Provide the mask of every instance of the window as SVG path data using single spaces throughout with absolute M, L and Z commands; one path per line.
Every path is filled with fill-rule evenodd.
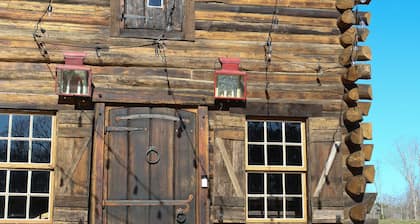
M 306 165 L 305 160 L 306 156 L 304 128 L 304 123 L 299 121 L 271 121 L 251 120 L 247 122 L 247 149 L 246 158 L 247 180 L 247 221 L 271 221 L 275 222 L 288 221 L 300 221 L 304 222 L 306 219 Z
M 194 0 L 111 0 L 111 14 L 112 18 L 111 25 L 111 36 L 132 37 L 148 38 L 155 39 L 168 39 L 191 40 L 194 38 Z
M 0 220 L 14 220 L 19 221 L 19 219 L 28 220 L 42 220 L 51 219 L 51 209 L 52 203 L 50 194 L 52 185 L 52 138 L 54 118 L 50 115 L 28 114 L 14 114 L 0 113 Z

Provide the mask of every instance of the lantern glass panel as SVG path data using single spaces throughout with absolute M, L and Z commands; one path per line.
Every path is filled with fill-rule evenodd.
M 59 94 L 81 95 L 85 95 L 89 94 L 89 71 L 87 70 L 58 70 L 57 72 L 58 84 L 58 90 Z
M 240 75 L 217 75 L 216 92 L 216 97 L 241 98 L 245 97 L 244 96 L 244 76 Z

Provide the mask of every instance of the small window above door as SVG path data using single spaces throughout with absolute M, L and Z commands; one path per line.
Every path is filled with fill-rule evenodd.
M 163 8 L 163 0 L 147 0 L 147 7 L 154 8 Z
M 111 0 L 111 36 L 124 37 L 129 37 L 151 39 L 193 40 L 194 36 L 194 0 Z

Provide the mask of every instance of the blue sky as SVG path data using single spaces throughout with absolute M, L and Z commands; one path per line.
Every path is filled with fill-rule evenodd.
M 398 142 L 407 143 L 417 140 L 420 142 L 420 91 L 420 74 L 419 70 L 420 60 L 418 54 L 420 50 L 419 44 L 420 40 L 420 1 L 414 0 L 399 2 L 373 0 L 368 6 L 359 7 L 359 11 L 369 11 L 373 15 L 369 26 L 370 34 L 367 42 L 359 44 L 371 47 L 373 56 L 372 65 L 372 79 L 364 82 L 372 84 L 373 92 L 373 99 L 370 114 L 364 121 L 373 122 L 373 140 L 370 142 L 374 144 L 373 164 L 378 165 L 377 179 L 380 183 L 380 193 L 392 195 L 401 195 L 407 187 L 396 167 L 398 163 L 395 144 Z M 371 186 L 367 189 L 372 191 L 375 187 Z

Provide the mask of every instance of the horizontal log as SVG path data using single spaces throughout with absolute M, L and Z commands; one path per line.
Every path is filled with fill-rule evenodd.
M 348 123 L 353 123 L 361 121 L 363 118 L 362 114 L 359 108 L 357 107 L 350 107 L 344 112 L 343 117 L 344 121 Z
M 350 9 L 345 11 L 344 11 L 342 15 L 339 18 L 338 16 L 337 25 L 340 29 L 343 32 L 348 29 L 354 24 L 356 23 L 356 18 L 352 10 Z
M 20 109 L 39 110 L 44 110 L 42 111 L 50 110 L 54 110 L 52 111 L 63 109 L 74 109 L 73 105 L 58 104 L 58 95 L 53 95 L 20 93 L 10 92 L 6 93 L 4 92 L 0 92 L 0 97 L 1 101 L 0 104 L 0 108 Z
M 353 46 L 353 45 L 344 49 L 342 53 L 339 57 L 339 61 L 341 65 L 346 66 L 348 66 L 352 64 L 352 62 L 361 61 L 367 61 L 372 59 L 371 49 L 367 46 Z
M 206 8 L 202 10 L 197 10 L 195 13 L 195 19 L 201 21 L 201 20 L 208 21 L 240 22 L 249 23 L 249 22 L 262 24 L 260 23 L 266 23 L 271 24 L 272 20 L 272 8 L 271 13 L 267 14 L 253 13 L 248 12 L 246 13 L 238 12 L 216 11 L 210 10 Z M 281 24 L 286 25 L 306 25 L 311 24 L 314 28 L 319 27 L 336 27 L 336 19 L 339 15 L 337 11 L 336 16 L 331 18 L 306 17 L 296 16 L 290 16 L 284 15 L 279 12 L 277 17 Z
M 372 140 L 372 123 L 361 123 L 360 126 L 363 131 L 363 138 L 367 140 Z
M 370 161 L 372 156 L 374 145 L 372 144 L 366 144 L 362 145 L 362 150 L 365 156 L 365 160 L 368 161 Z
M 369 212 L 365 204 L 359 204 L 352 207 L 349 212 L 349 216 L 353 222 L 359 223 L 363 223 L 366 218 L 368 212 Z
M 364 166 L 365 162 L 365 156 L 363 151 L 357 151 L 355 152 L 354 152 L 347 157 L 346 162 L 347 165 L 352 168 L 360 168 Z
M 205 3 L 212 2 L 216 2 L 225 4 L 238 5 L 242 5 L 265 6 L 275 6 L 280 7 L 301 8 L 324 9 L 330 9 L 335 7 L 335 0 L 315 1 L 300 0 L 278 1 L 278 2 L 270 0 L 216 0 L 218 1 L 212 0 L 195 0 L 195 2 L 207 2 Z
M 118 89 L 95 88 L 92 101 L 97 102 L 134 103 L 157 104 L 168 104 L 193 105 L 214 104 L 214 98 L 213 91 L 198 90 L 182 89 L 172 90 L 172 95 L 170 95 L 167 88 L 160 89 L 150 88 L 137 88 L 136 90 Z
M 357 87 L 355 88 L 353 88 L 349 90 L 344 94 L 343 99 L 347 104 L 352 105 L 356 104 L 356 101 L 358 101 L 360 97 L 359 96 L 359 91 Z
M 342 46 L 347 47 L 351 45 L 355 45 L 357 41 L 358 42 L 364 42 L 366 41 L 369 34 L 369 30 L 366 28 L 350 27 L 352 28 L 347 29 L 340 37 L 340 42 Z
M 365 84 L 360 84 L 359 83 L 358 88 L 360 99 L 371 100 L 373 99 L 372 89 L 371 85 Z
M 364 4 L 366 5 L 370 3 L 370 0 L 337 0 L 336 3 L 336 5 L 337 9 L 342 10 L 352 9 L 355 5 L 360 4 Z
M 85 59 L 85 64 L 89 65 L 108 66 L 131 66 L 154 67 L 162 67 L 163 64 L 159 57 L 151 56 L 152 55 L 142 54 L 144 48 L 129 48 L 130 52 L 105 52 L 101 53 L 101 57 L 97 57 L 96 51 L 85 51 L 88 55 Z M 307 57 L 306 55 L 298 56 L 301 60 L 290 54 L 291 59 L 284 58 L 285 54 L 276 54 L 280 57 L 271 63 L 270 68 L 284 70 L 296 70 L 294 71 L 304 70 L 308 71 L 317 67 L 318 59 L 324 62 L 320 62 L 322 67 L 326 69 L 340 66 L 334 62 L 334 54 L 330 53 L 330 56 L 326 56 L 329 62 L 326 62 L 323 58 Z M 174 51 L 174 55 L 168 56 L 168 67 L 177 68 L 212 69 L 214 69 L 215 60 L 216 56 L 212 57 L 202 57 L 207 55 L 201 51 L 201 57 L 180 57 L 175 55 L 180 53 L 180 51 Z M 47 63 L 49 61 L 42 57 L 37 49 L 33 48 L 0 48 L 0 61 L 27 62 Z M 241 60 L 241 70 L 265 71 L 264 57 L 261 53 L 261 57 L 253 59 L 245 59 Z M 64 63 L 63 50 L 50 50 L 49 55 L 50 63 Z M 226 56 L 230 57 L 237 56 L 238 53 L 232 51 Z M 221 50 L 219 53 L 215 52 L 215 55 L 220 55 Z
M 268 32 L 272 29 L 271 24 L 253 23 L 224 22 L 218 21 L 205 21 L 197 20 L 195 23 L 195 27 L 197 30 L 216 31 L 232 32 L 236 31 L 243 32 Z M 339 34 L 339 32 L 336 28 L 332 27 L 315 27 L 308 25 L 279 24 L 277 29 L 272 33 L 302 34 L 300 35 L 330 35 Z
M 355 12 L 350 9 L 344 11 L 342 15 L 338 18 L 337 23 L 337 25 L 343 34 L 347 29 L 348 29 L 354 25 L 368 25 L 370 24 L 371 14 L 368 12 L 364 12 L 358 11 L 356 16 L 356 12 Z
M 253 32 L 228 32 L 214 31 L 196 30 L 195 33 L 196 40 L 228 40 L 232 41 L 233 40 L 237 40 L 260 41 L 266 38 L 267 34 L 263 33 Z M 286 34 L 272 33 L 272 37 L 273 43 L 278 42 L 298 42 L 317 43 L 336 44 L 340 42 L 336 37 L 336 35 L 313 35 L 291 34 Z
M 375 179 L 375 169 L 374 165 L 367 165 L 363 167 L 363 175 L 366 179 L 366 182 L 369 183 L 373 183 Z
M 352 145 L 360 145 L 362 144 L 364 139 L 363 138 L 362 129 L 360 128 L 356 128 L 356 129 L 347 134 L 345 138 L 346 142 L 349 143 L 351 144 L 349 145 L 348 143 L 348 146 L 350 149 Z
M 238 107 L 234 107 L 230 108 L 230 112 L 234 113 L 251 115 L 256 116 L 265 116 L 268 114 L 278 116 L 286 116 L 292 114 L 297 117 L 305 117 L 320 116 L 322 113 L 322 105 L 310 103 L 310 102 L 306 103 L 306 104 L 294 102 L 292 103 L 267 103 L 262 101 L 257 103 L 258 102 L 249 102 L 247 99 L 246 107 L 242 108 Z
M 346 192 L 352 197 L 357 196 L 359 196 L 365 193 L 366 185 L 366 181 L 365 177 L 358 175 L 360 176 L 353 176 L 349 178 L 348 179 L 345 188 L 346 188 Z
M 368 116 L 369 114 L 370 109 L 371 105 L 371 102 L 365 102 L 359 101 L 357 104 L 360 109 L 360 112 L 361 110 L 363 116 Z
M 360 79 L 370 79 L 371 77 L 371 65 L 369 64 L 355 64 L 350 67 L 349 68 L 347 73 L 343 74 L 342 79 L 343 77 L 343 82 L 349 84 L 349 83 L 353 83 Z
M 196 1 L 195 8 L 196 12 L 200 10 L 217 11 L 229 12 L 242 13 L 253 13 L 273 15 L 273 7 L 271 6 L 260 5 L 256 6 L 242 4 L 238 5 L 222 4 L 216 1 L 210 2 L 204 2 Z M 336 19 L 340 14 L 334 9 L 301 8 L 299 7 L 296 8 L 288 6 L 280 6 L 278 4 L 276 10 L 278 15 L 298 17 L 328 18 L 332 18 Z

